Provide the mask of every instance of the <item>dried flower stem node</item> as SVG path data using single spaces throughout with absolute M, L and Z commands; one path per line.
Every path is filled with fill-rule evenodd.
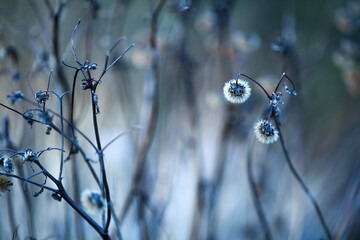
M 87 212 L 94 215 L 97 214 L 101 214 L 105 209 L 105 202 L 104 200 L 98 192 L 94 190 L 85 189 L 82 193 L 81 196 L 81 202 Z
M 279 137 L 279 132 L 273 127 L 269 121 L 262 119 L 258 121 L 257 121 L 254 126 L 254 130 L 256 138 L 261 142 L 265 144 L 269 144 L 277 141 Z
M 9 188 L 14 184 L 8 179 L 9 178 L 3 175 L 0 175 L 0 197 L 4 195 L 7 191 L 11 191 L 10 190 Z
M 238 104 L 243 103 L 250 97 L 251 93 L 251 89 L 249 83 L 245 80 L 241 79 L 237 78 L 239 79 L 233 79 L 225 83 L 223 90 L 224 97 L 230 102 Z

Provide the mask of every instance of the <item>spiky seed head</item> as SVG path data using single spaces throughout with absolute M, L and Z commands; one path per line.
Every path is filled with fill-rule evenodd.
M 14 184 L 8 179 L 9 178 L 3 175 L 0 175 L 0 196 L 3 196 L 7 191 L 11 191 L 10 190 L 9 188 Z
M 242 79 L 233 79 L 227 82 L 226 82 L 223 88 L 223 93 L 226 99 L 231 102 L 233 103 L 237 103 L 238 104 L 243 103 L 249 98 L 251 94 L 251 90 L 250 86 L 248 82 Z
M 256 138 L 261 142 L 267 144 L 272 143 L 278 140 L 279 136 L 279 132 L 272 126 L 270 122 L 267 121 L 262 119 L 262 120 L 257 121 L 254 126 L 254 130 Z
M 92 214 L 100 214 L 104 211 L 105 207 L 105 202 L 103 198 L 102 198 L 100 194 L 93 190 L 86 189 L 82 192 L 81 196 L 81 200 L 82 204 L 87 211 Z

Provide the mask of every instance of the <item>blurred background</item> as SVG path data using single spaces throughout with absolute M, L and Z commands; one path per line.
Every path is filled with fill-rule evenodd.
M 298 97 L 284 95 L 281 118 L 283 134 L 295 167 L 317 200 L 334 239 L 359 239 L 360 233 L 359 191 L 360 177 L 360 110 L 360 1 L 319 0 L 287 1 L 214 0 L 210 1 L 138 0 L 79 1 L 31 0 L 0 0 L 0 103 L 10 106 L 6 95 L 21 89 L 29 99 L 34 99 L 25 77 L 29 71 L 29 81 L 34 91 L 46 90 L 50 71 L 54 70 L 49 88 L 59 94 L 71 90 L 75 70 L 65 67 L 61 61 L 77 67 L 71 48 L 71 35 L 78 20 L 82 19 L 74 38 L 74 46 L 81 64 L 88 60 L 99 65 L 93 76 L 100 76 L 107 52 L 119 37 L 126 37 L 110 54 L 111 63 L 132 44 L 136 45 L 105 74 L 98 88 L 100 113 L 98 117 L 101 142 L 105 145 L 118 134 L 132 127 L 141 125 L 141 129 L 129 132 L 113 143 L 104 152 L 105 162 L 114 210 L 118 218 L 122 217 L 121 228 L 123 239 L 265 239 L 264 229 L 259 220 L 249 182 L 249 162 L 258 195 L 273 239 L 325 239 L 325 235 L 312 205 L 291 173 L 287 164 L 279 142 L 267 145 L 254 140 L 253 126 L 262 116 L 268 103 L 266 96 L 259 87 L 251 82 L 252 96 L 245 104 L 237 105 L 226 102 L 222 94 L 224 83 L 243 73 L 255 79 L 270 93 L 274 90 L 282 73 L 286 72 L 296 85 Z M 29 184 L 27 193 L 23 189 L 23 182 L 12 179 L 13 185 L 10 192 L 0 198 L 0 239 L 53 239 L 99 239 L 99 235 L 64 202 L 55 201 L 46 190 L 36 198 L 32 196 L 40 189 Z M 31 126 L 19 115 L 0 107 L 2 149 L 9 146 L 21 152 L 28 148 L 39 151 L 48 147 L 61 147 L 61 136 L 54 131 L 47 135 L 45 126 L 38 124 Z M 81 192 L 85 189 L 99 189 L 82 157 L 76 153 L 65 164 L 63 183 L 71 197 L 79 204 Z M 91 110 L 91 97 L 88 91 L 80 90 L 81 75 L 76 84 L 74 118 L 77 127 L 95 142 Z M 52 151 L 44 154 L 40 161 L 56 176 L 59 170 L 60 152 Z M 95 150 L 79 135 L 79 142 L 92 161 L 93 168 L 100 173 Z M 15 174 L 27 177 L 33 174 L 32 166 L 16 160 Z M 47 106 L 59 112 L 59 100 L 51 94 Z M 21 112 L 33 107 L 24 101 L 11 106 Z M 70 94 L 64 100 L 64 116 L 69 116 Z M 140 159 L 145 161 L 141 172 L 134 178 Z M 116 240 L 115 223 L 111 221 L 110 232 Z M 31 179 L 43 184 L 45 178 L 40 175 Z M 163 5 L 158 14 L 154 17 L 159 1 Z M 125 204 L 130 191 L 132 197 L 127 209 Z M 101 223 L 101 215 L 91 215 L 97 222 Z M 64 149 L 68 154 L 70 145 L 67 141 Z M 59 120 L 54 118 L 54 123 L 59 126 Z

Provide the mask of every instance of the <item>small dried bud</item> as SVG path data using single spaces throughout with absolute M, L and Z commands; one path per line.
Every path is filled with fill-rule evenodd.
M 91 88 L 91 84 L 89 84 L 89 82 L 84 79 L 83 79 L 81 84 L 80 87 L 82 90 L 90 89 Z
M 11 158 L 6 158 L 3 162 L 4 170 L 5 172 L 10 173 L 14 171 L 14 166 L 13 159 Z
M 289 89 L 289 88 L 290 87 L 286 86 L 284 87 L 286 92 L 290 95 L 297 96 L 297 92 L 294 90 Z
M 233 79 L 227 82 L 226 82 L 223 88 L 223 93 L 226 99 L 231 102 L 234 103 L 243 103 L 249 98 L 251 94 L 251 90 L 250 86 L 248 82 L 242 79 Z
M 267 144 L 272 143 L 278 140 L 279 136 L 279 133 L 268 121 L 264 120 L 259 120 L 259 121 L 255 123 L 254 128 L 255 135 L 258 140 L 263 143 Z
M 33 152 L 32 149 L 28 148 L 25 151 L 24 157 L 24 161 L 31 161 L 29 162 L 37 161 L 38 159 L 38 154 Z
M 95 110 L 96 114 L 100 114 L 100 110 L 98 104 L 98 94 L 94 92 L 93 93 L 93 97 L 95 106 Z
M 48 112 L 46 111 L 40 111 L 42 112 L 38 112 L 38 117 L 41 122 L 45 124 L 50 123 L 52 122 L 52 118 Z
M 13 105 L 14 103 L 22 101 L 24 97 L 24 95 L 22 91 L 15 91 L 17 92 L 13 92 L 11 95 L 7 95 L 7 100 L 8 98 L 9 103 Z
M 96 70 L 98 66 L 97 65 L 95 62 L 90 64 L 89 63 L 88 68 L 91 70 Z
M 47 92 L 40 90 L 35 94 L 35 98 L 38 102 L 38 103 L 42 104 L 46 102 L 49 98 L 49 94 L 47 94 Z
M 83 191 L 81 195 L 81 200 L 82 204 L 89 213 L 94 214 L 98 213 L 99 214 L 103 212 L 105 208 L 105 203 L 104 199 L 102 199 L 101 195 L 95 191 L 92 191 L 88 189 L 87 189 Z
M 14 184 L 8 179 L 9 178 L 3 175 L 0 175 L 0 196 L 2 196 L 7 192 L 5 191 L 10 191 L 10 189 L 9 188 Z
M 269 103 L 271 107 L 278 107 L 276 106 L 281 105 L 284 103 L 281 101 L 282 93 L 280 92 L 279 91 L 276 95 L 273 91 L 271 98 L 271 99 Z
M 29 125 L 30 123 L 30 126 L 32 126 L 34 121 L 32 119 L 34 115 L 33 111 L 31 110 L 32 111 L 27 111 L 24 115 L 24 117 L 26 120 Z
M 52 128 L 50 125 L 46 125 L 47 128 L 45 133 L 46 135 L 50 135 Z
M 60 202 L 62 198 L 59 194 L 54 192 L 55 193 L 51 193 L 53 194 L 51 195 L 53 199 L 59 201 Z

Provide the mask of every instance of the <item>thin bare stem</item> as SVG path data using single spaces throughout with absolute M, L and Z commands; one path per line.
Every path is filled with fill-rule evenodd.
M 64 160 L 64 132 L 63 109 L 63 95 L 64 97 L 66 93 L 69 93 L 67 92 L 65 93 L 63 93 L 60 97 L 60 109 L 61 131 L 61 150 L 62 148 L 61 155 L 60 166 L 59 177 L 59 181 L 63 180 L 62 179 L 62 176 Z
M 108 143 L 104 146 L 106 147 L 103 147 L 102 151 L 104 152 L 107 147 L 108 147 L 114 142 L 122 136 L 130 132 L 141 129 L 143 128 L 140 126 L 136 126 L 134 127 L 133 127 L 124 131 L 119 134 Z
M 97 120 L 96 108 L 96 104 L 94 98 L 94 96 L 95 92 L 93 91 L 91 92 L 92 100 L 92 107 L 93 123 L 96 140 L 97 144 L 98 152 L 100 167 L 101 176 L 101 180 L 100 189 L 101 187 L 102 196 L 106 198 L 107 204 L 107 218 L 105 223 L 104 230 L 107 234 L 110 224 L 111 218 L 111 209 L 109 205 L 111 201 L 109 185 L 108 185 L 106 173 L 103 156 L 102 152 L 102 148 L 101 144 L 100 137 Z
M 99 82 L 107 71 L 110 70 L 111 67 L 126 54 L 135 44 L 133 44 L 123 52 L 117 59 L 112 62 L 114 63 L 111 63 L 109 67 L 106 67 L 110 53 L 110 51 L 108 51 L 105 63 L 105 66 L 103 71 L 97 82 Z
M 315 198 L 310 191 L 298 173 L 293 165 L 284 140 L 280 126 L 277 120 L 276 122 L 275 120 L 276 126 L 279 132 L 279 136 L 282 148 L 283 151 L 287 162 L 291 171 L 291 172 L 302 188 L 311 202 L 314 208 L 319 219 L 323 229 L 328 239 L 329 240 L 333 239 L 332 238 L 331 233 L 326 223 L 320 208 Z
M 43 186 L 43 184 L 38 183 L 31 180 L 29 180 L 23 177 L 13 174 L 2 172 L 0 172 L 0 175 L 2 175 L 10 177 L 19 179 L 23 181 L 25 181 L 36 186 L 41 187 L 45 189 L 53 192 L 57 192 L 57 190 L 53 188 L 47 186 Z
M 24 192 L 27 192 L 26 184 L 30 179 L 43 173 L 43 171 L 41 171 L 39 172 L 34 174 L 27 178 L 23 181 L 23 186 Z
M 61 182 L 62 181 L 59 181 L 45 169 L 39 161 L 34 161 L 35 164 L 43 171 L 44 175 L 50 179 L 58 188 L 57 192 L 65 201 L 87 221 L 99 234 L 103 239 L 107 240 L 111 239 L 107 232 L 102 229 L 93 219 L 76 204 L 67 193 Z
M 260 87 L 264 92 L 267 96 L 270 101 L 271 99 L 271 98 L 269 94 L 267 92 L 263 87 L 262 85 L 257 82 L 257 81 L 250 77 L 244 74 L 238 74 L 238 77 L 241 76 L 245 77 L 252 81 Z
M 291 84 L 292 84 L 292 89 L 293 87 L 292 91 L 296 90 L 295 89 L 295 85 L 292 80 L 288 77 L 286 73 L 283 73 L 274 91 L 276 93 L 281 83 L 284 79 L 288 79 Z
M 74 46 L 74 39 L 75 33 L 81 21 L 79 18 L 78 22 L 73 31 L 71 39 L 71 45 L 73 54 L 76 62 L 81 66 L 82 66 L 82 65 L 79 60 L 76 54 L 76 52 Z
M 100 184 L 99 179 L 95 171 L 91 165 L 89 160 L 85 153 L 79 144 L 77 140 L 70 137 L 65 134 L 64 133 L 64 137 L 67 139 L 78 148 L 85 161 L 89 168 L 95 180 L 98 184 Z M 22 116 L 26 119 L 32 120 L 34 122 L 39 123 L 44 125 L 44 123 L 38 120 L 31 118 L 28 117 L 24 114 L 16 110 L 1 103 L 0 102 L 0 106 L 1 106 Z M 50 125 L 54 130 L 60 134 L 61 134 L 61 130 L 51 123 Z M 92 144 L 93 143 L 89 140 L 88 140 L 95 149 L 97 148 Z M 84 134 L 80 132 L 80 134 L 86 138 L 87 140 L 87 138 Z M 77 131 L 78 129 L 74 126 Z M 65 117 L 64 120 L 66 121 Z M 39 156 L 41 154 L 40 152 Z

